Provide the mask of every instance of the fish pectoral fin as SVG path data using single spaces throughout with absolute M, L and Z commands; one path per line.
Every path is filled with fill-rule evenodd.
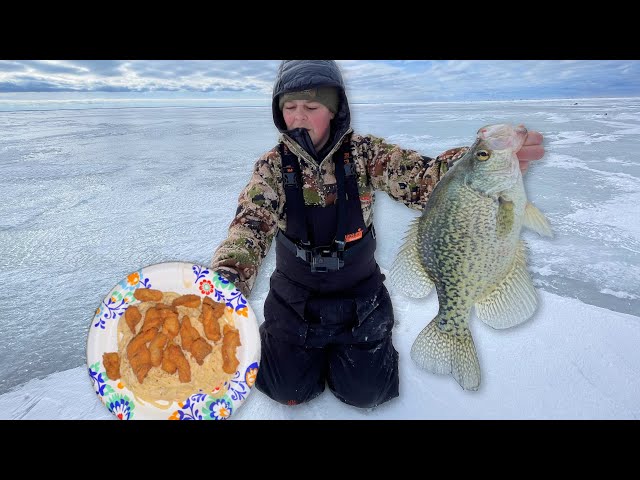
M 483 322 L 492 327 L 498 329 L 508 328 L 520 324 L 532 316 L 537 307 L 537 294 L 526 266 L 526 255 L 524 242 L 520 241 L 517 248 L 512 268 L 500 284 L 484 298 L 475 304 L 476 314 Z
M 421 298 L 427 296 L 434 286 L 421 263 L 421 257 L 417 246 L 418 228 L 420 217 L 417 217 L 411 224 L 405 239 L 391 268 L 390 277 L 392 285 L 396 286 L 406 295 L 413 298 Z
M 550 237 L 554 236 L 548 221 L 542 212 L 531 203 L 527 202 L 525 209 L 524 216 L 523 225 L 528 228 L 543 236 Z
M 474 343 L 470 331 L 467 329 L 464 335 L 456 335 L 452 332 L 447 332 L 439 328 L 439 315 L 423 329 L 414 342 L 411 351 L 411 358 L 419 367 L 436 374 L 451 374 L 464 390 L 477 390 L 480 384 L 480 368 Z
M 506 237 L 513 229 L 515 214 L 514 213 L 514 202 L 502 196 L 498 197 L 498 207 L 496 225 L 497 233 L 498 237 Z

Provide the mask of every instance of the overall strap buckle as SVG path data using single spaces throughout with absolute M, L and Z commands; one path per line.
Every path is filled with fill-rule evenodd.
M 344 267 L 344 252 L 345 242 L 341 242 L 335 241 L 336 247 L 331 246 L 311 247 L 309 243 L 296 243 L 296 256 L 309 264 L 312 272 L 330 272 L 339 270 Z
M 283 180 L 285 188 L 293 187 L 297 188 L 298 184 L 296 172 L 292 166 L 288 166 L 283 168 Z
M 311 272 L 330 272 L 339 270 L 344 267 L 344 261 L 343 256 L 344 250 L 335 250 L 329 247 L 317 247 L 312 250 L 310 264 Z

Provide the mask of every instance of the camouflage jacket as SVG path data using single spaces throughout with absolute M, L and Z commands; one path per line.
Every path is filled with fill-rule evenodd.
M 371 135 L 357 135 L 350 128 L 343 137 L 319 164 L 293 140 L 287 134 L 281 134 L 280 138 L 299 159 L 303 180 L 304 205 L 313 206 L 326 206 L 335 202 L 337 195 L 337 186 L 332 156 L 344 141 L 350 141 L 358 182 L 358 186 L 364 221 L 368 228 L 373 222 L 374 194 L 376 190 L 386 192 L 389 196 L 413 209 L 422 210 L 434 187 L 452 163 L 466 153 L 467 147 L 450 149 L 433 159 L 390 143 Z M 285 198 L 281 169 L 281 157 L 277 146 L 261 156 L 255 164 L 250 181 L 240 194 L 236 214 L 229 228 L 228 236 L 219 246 L 214 254 L 211 267 L 226 276 L 247 296 L 250 292 L 256 279 L 259 267 L 268 252 L 278 228 L 286 231 L 287 218 L 284 210 Z

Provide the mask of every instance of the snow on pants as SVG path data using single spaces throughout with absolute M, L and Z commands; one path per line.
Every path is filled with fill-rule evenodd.
M 260 326 L 261 348 L 261 359 L 255 387 L 277 402 L 288 405 L 295 405 L 309 401 L 324 391 L 326 384 L 339 401 L 362 408 L 374 407 L 399 395 L 398 354 L 392 343 L 393 311 L 388 291 L 380 280 L 367 294 L 341 295 L 335 292 L 321 294 L 313 292 L 292 281 L 277 269 L 271 277 L 271 287 L 264 306 L 265 322 Z

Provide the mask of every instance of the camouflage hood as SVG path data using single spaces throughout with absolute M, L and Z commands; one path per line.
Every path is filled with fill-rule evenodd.
M 287 129 L 278 101 L 281 94 L 324 86 L 333 86 L 338 90 L 339 102 L 338 110 L 331 124 L 331 135 L 323 150 L 330 149 L 347 131 L 350 127 L 350 111 L 342 75 L 336 62 L 332 60 L 284 60 L 279 67 L 273 90 L 272 101 L 272 112 L 275 125 L 281 133 L 286 133 Z

